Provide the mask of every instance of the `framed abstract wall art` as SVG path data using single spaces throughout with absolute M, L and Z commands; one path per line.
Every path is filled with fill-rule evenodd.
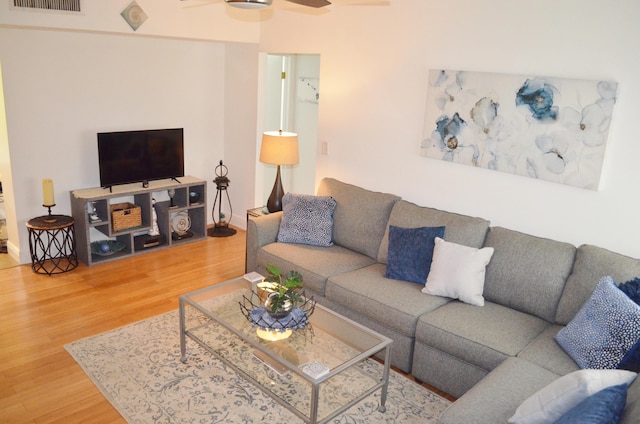
M 297 84 L 297 99 L 299 102 L 306 103 L 318 104 L 319 100 L 319 78 L 298 77 Z
M 445 70 L 430 70 L 424 134 L 421 144 L 421 154 L 427 157 L 540 179 L 592 190 L 598 189 L 613 108 L 616 102 L 617 86 L 614 82 Z

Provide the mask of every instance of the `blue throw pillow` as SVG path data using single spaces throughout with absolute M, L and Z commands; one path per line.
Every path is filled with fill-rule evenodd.
M 618 423 L 620 419 L 626 404 L 627 392 L 627 384 L 622 384 L 604 389 L 587 398 L 562 416 L 555 424 L 613 424 Z
M 640 307 L 619 289 L 611 277 L 603 277 L 596 287 L 592 295 L 569 324 L 556 334 L 555 339 L 568 355 L 572 357 L 580 368 L 607 369 L 616 369 L 625 356 L 634 346 L 640 338 Z
M 444 238 L 445 227 L 434 227 L 404 228 L 391 225 L 389 229 L 389 243 L 387 265 L 385 277 L 390 279 L 403 280 L 421 284 L 425 284 L 430 270 L 436 237 Z
M 640 373 L 640 338 L 638 341 L 631 349 L 623 358 L 617 368 L 620 369 L 631 371 L 638 373 Z
M 618 288 L 637 304 L 640 304 L 640 278 L 637 277 L 633 279 L 624 283 L 620 284 Z
M 636 372 L 640 372 L 640 338 L 632 349 L 625 355 L 618 367 L 620 369 L 622 369 Z M 637 277 L 619 285 L 618 288 L 637 304 L 640 304 L 640 278 Z
M 281 221 L 277 238 L 277 242 L 304 244 L 327 247 L 333 245 L 332 237 L 333 229 L 333 216 L 336 205 L 336 200 L 329 196 L 317 196 L 288 193 L 283 196 L 283 216 Z

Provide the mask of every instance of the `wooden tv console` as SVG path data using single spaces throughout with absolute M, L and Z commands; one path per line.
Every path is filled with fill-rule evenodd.
M 189 176 L 178 178 L 179 182 L 170 179 L 149 181 L 146 188 L 140 183 L 118 185 L 111 188 L 93 188 L 70 191 L 72 216 L 75 220 L 77 251 L 78 259 L 90 266 L 95 264 L 131 256 L 161 248 L 166 248 L 207 238 L 206 181 Z M 125 202 L 129 202 L 141 208 L 141 222 L 139 226 L 114 231 L 110 205 Z M 184 217 L 184 213 L 188 216 L 191 226 L 186 234 L 179 234 L 175 232 L 171 222 L 178 217 Z M 148 235 L 153 225 L 153 198 L 156 199 L 155 209 L 160 236 Z M 119 246 L 117 251 L 102 251 L 96 248 L 99 243 L 108 243 Z M 94 205 L 98 220 L 90 218 L 88 205 Z M 199 199 L 194 204 L 190 202 L 189 192 L 199 193 Z M 168 193 L 170 189 L 175 190 L 172 208 Z

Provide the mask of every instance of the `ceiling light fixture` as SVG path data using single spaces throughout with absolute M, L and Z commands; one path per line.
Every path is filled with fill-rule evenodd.
M 268 7 L 272 4 L 272 0 L 225 0 L 225 2 L 231 6 L 247 9 L 259 9 Z

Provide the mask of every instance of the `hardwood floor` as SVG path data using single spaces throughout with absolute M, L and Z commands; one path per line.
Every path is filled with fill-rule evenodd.
M 26 265 L 0 270 L 0 309 L 2 316 L 0 323 L 0 423 L 126 423 L 62 346 L 67 343 L 178 308 L 179 295 L 244 274 L 245 246 L 245 233 L 240 229 L 235 236 L 223 238 L 209 238 L 203 241 L 90 267 L 83 264 L 69 273 L 50 276 L 36 274 Z
M 12 258 L 9 254 L 5 253 L 0 253 L 0 270 L 3 269 L 8 268 L 19 265 L 17 261 Z
M 0 323 L 0 423 L 126 423 L 102 395 L 63 347 L 67 343 L 178 308 L 178 296 L 184 293 L 244 274 L 245 233 L 240 230 L 235 236 L 223 238 L 209 238 L 203 241 L 90 267 L 83 264 L 69 273 L 48 276 L 33 273 L 29 264 L 0 270 L 0 309 L 2 316 Z

